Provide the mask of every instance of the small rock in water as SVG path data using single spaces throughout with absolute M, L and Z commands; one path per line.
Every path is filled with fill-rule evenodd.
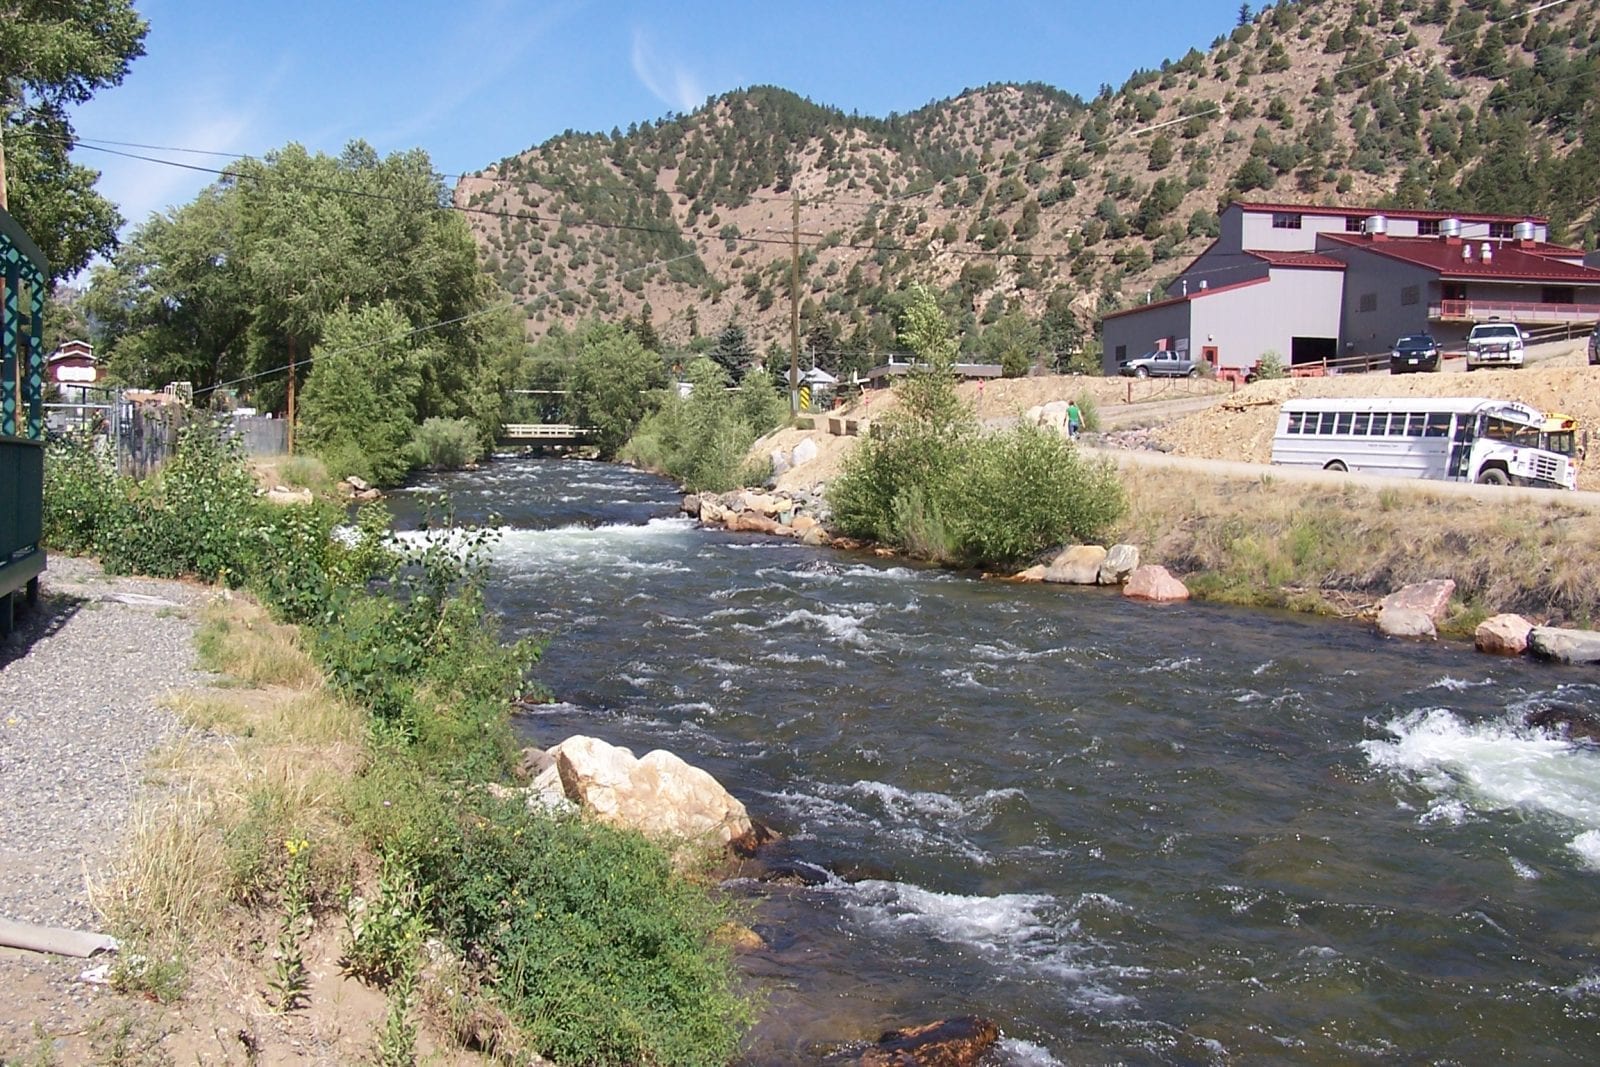
M 1527 712 L 1523 721 L 1530 727 L 1564 734 L 1568 739 L 1600 742 L 1600 713 L 1568 704 L 1553 704 Z
M 963 1016 L 920 1026 L 886 1032 L 860 1058 L 860 1067 L 969 1067 L 978 1063 L 985 1052 L 998 1041 L 999 1031 L 995 1022 L 976 1016 Z

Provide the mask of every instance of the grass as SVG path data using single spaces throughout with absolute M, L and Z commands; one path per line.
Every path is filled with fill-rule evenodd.
M 1458 604 L 1447 627 L 1456 631 L 1496 612 L 1516 612 L 1543 622 L 1583 626 L 1600 616 L 1600 515 L 1563 506 L 1555 493 L 1549 503 L 1496 504 L 1407 487 L 1332 489 L 1265 477 L 1249 479 L 1197 478 L 1193 473 L 1130 466 L 1122 471 L 1130 507 L 1115 536 L 1145 546 L 1147 556 L 1179 572 L 1196 595 L 1229 602 L 1347 613 L 1407 584 L 1434 578 L 1454 579 Z
M 206 669 L 222 674 L 248 686 L 284 686 L 297 689 L 320 687 L 322 676 L 316 663 L 305 653 L 298 628 L 272 621 L 265 609 L 250 599 L 236 596 L 214 601 L 204 610 L 196 641 L 201 663 Z

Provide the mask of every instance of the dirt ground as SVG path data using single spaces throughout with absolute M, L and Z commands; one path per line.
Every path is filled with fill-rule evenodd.
M 1588 367 L 1579 341 L 1569 349 L 1521 370 L 1483 371 L 1467 376 L 1458 373 L 1391 375 L 1381 373 L 1278 380 L 1247 385 L 1212 409 L 1182 417 L 1160 427 L 1155 438 L 1177 455 L 1267 464 L 1280 404 L 1294 398 L 1374 396 L 1479 396 L 1521 401 L 1547 412 L 1559 412 L 1577 418 L 1581 433 L 1600 431 L 1600 367 Z M 1590 449 L 1579 465 L 1578 480 L 1580 488 L 1600 488 L 1600 447 Z
M 1203 379 L 1155 380 L 1054 375 L 961 384 L 958 393 L 973 402 L 980 419 L 989 425 L 1002 425 L 1034 407 L 1054 400 L 1092 398 L 1107 426 L 1152 425 L 1156 442 L 1176 455 L 1267 464 L 1280 403 L 1298 397 L 1386 396 L 1479 396 L 1518 400 L 1548 412 L 1560 412 L 1577 418 L 1581 430 L 1600 431 L 1600 367 L 1587 366 L 1583 340 L 1556 345 L 1534 355 L 1538 361 L 1521 370 L 1476 372 L 1468 377 L 1454 368 L 1447 373 L 1393 376 L 1383 373 L 1288 379 L 1237 386 Z M 807 437 L 819 448 L 817 458 L 778 476 L 780 490 L 812 489 L 836 476 L 858 437 L 832 435 L 828 430 L 828 415 L 817 415 L 814 430 L 781 429 L 755 443 L 751 455 L 765 456 L 780 448 L 786 452 Z M 860 430 L 896 406 L 893 390 L 879 390 L 831 415 L 857 420 Z M 1600 447 L 1595 447 L 1579 464 L 1579 485 L 1586 488 L 1600 487 Z

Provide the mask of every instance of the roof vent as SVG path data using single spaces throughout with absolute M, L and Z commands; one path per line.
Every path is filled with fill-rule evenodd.
M 1203 279 L 1199 281 L 1199 290 L 1206 290 L 1208 287 L 1208 280 Z
M 1440 222 L 1439 231 L 1442 237 L 1453 238 L 1460 237 L 1461 233 L 1461 220 L 1457 218 L 1445 218 Z
M 1524 221 L 1515 224 L 1513 228 L 1513 238 L 1520 241 L 1533 241 L 1535 238 L 1535 227 L 1532 222 Z
M 1462 245 L 1462 258 L 1464 262 L 1470 262 L 1473 258 L 1473 251 L 1471 243 L 1469 242 Z
M 1382 235 L 1387 233 L 1387 218 L 1379 213 L 1365 219 L 1363 230 L 1368 235 Z
M 1481 261 L 1485 264 L 1491 263 L 1493 253 L 1492 246 L 1486 241 L 1481 244 L 1480 253 Z

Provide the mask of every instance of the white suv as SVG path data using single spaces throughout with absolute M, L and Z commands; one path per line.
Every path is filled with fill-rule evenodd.
M 1520 327 L 1513 323 L 1494 322 L 1473 325 L 1467 339 L 1466 370 L 1471 371 L 1483 367 L 1505 367 L 1520 368 L 1524 362 L 1524 348 L 1525 340 Z

